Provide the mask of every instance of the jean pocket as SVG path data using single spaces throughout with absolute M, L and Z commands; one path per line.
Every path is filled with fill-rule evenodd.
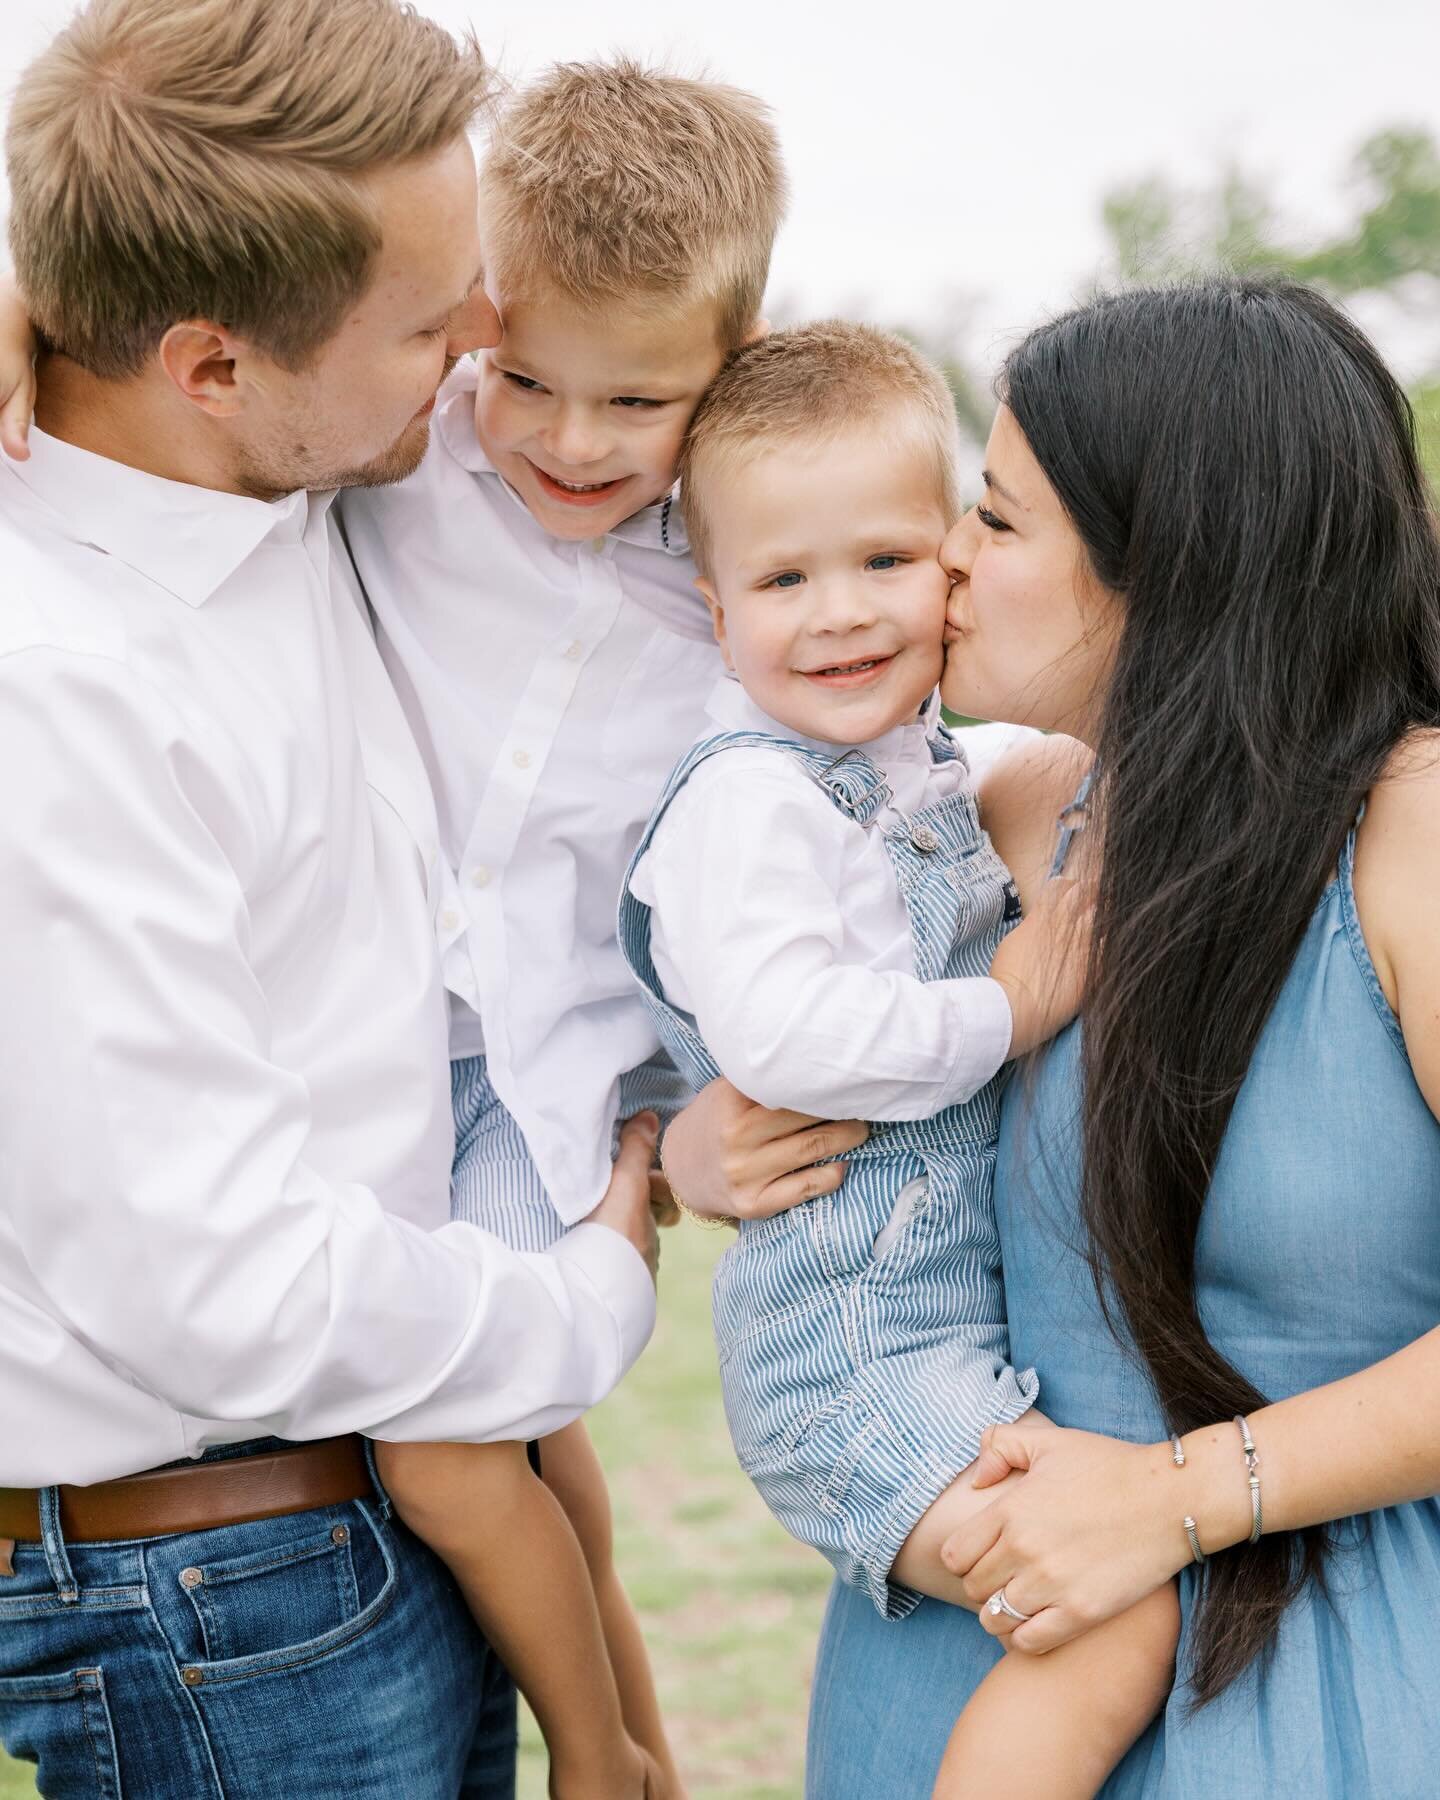
M 121 1800 L 117 1756 L 101 1669 L 83 1668 L 63 1673 L 0 1678 L 0 1740 L 11 1757 L 37 1765 L 37 1778 L 41 1793 L 67 1796 L 67 1800 Z
M 347 1644 L 369 1627 L 389 1603 L 396 1571 L 391 1550 L 365 1507 L 357 1503 L 323 1515 L 295 1515 L 293 1533 L 266 1538 L 257 1548 L 229 1556 L 206 1558 L 175 1569 L 171 1575 L 193 1612 L 203 1653 L 195 1658 L 187 1641 L 181 1651 L 187 1685 L 257 1673 L 269 1668 L 297 1666 Z M 271 1527 L 291 1524 L 292 1520 L 276 1520 Z

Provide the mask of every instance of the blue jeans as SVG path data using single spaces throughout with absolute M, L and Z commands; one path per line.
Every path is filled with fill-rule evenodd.
M 43 1499 L 44 1543 L 16 1546 L 13 1577 L 0 1577 L 0 1738 L 10 1755 L 37 1763 L 40 1793 L 61 1800 L 224 1800 L 484 1800 L 514 1800 L 516 1734 L 515 1695 L 510 1678 L 477 1629 L 443 1565 L 403 1527 L 378 1489 L 367 1500 L 191 1534 L 115 1543 L 65 1543 L 50 1489 Z

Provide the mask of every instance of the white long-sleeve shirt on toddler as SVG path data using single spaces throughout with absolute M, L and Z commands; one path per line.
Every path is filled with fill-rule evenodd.
M 752 1100 L 824 1116 L 893 1120 L 923 1118 L 967 1099 L 997 1071 L 1008 1053 L 1013 1019 L 1003 989 L 989 978 L 921 982 L 916 975 L 905 904 L 883 841 L 885 814 L 868 830 L 845 817 L 821 787 L 782 751 L 738 746 L 700 764 L 671 803 L 630 881 L 633 894 L 652 908 L 651 953 L 668 1000 L 690 1016 L 726 1077 Z M 933 704 L 925 716 L 858 747 L 884 772 L 895 810 L 907 817 L 961 790 L 972 778 L 961 761 L 934 762 L 927 739 L 936 719 Z M 838 757 L 848 748 L 805 738 L 768 717 L 731 677 L 712 690 L 700 742 L 720 731 L 762 731 Z
M 446 891 L 436 911 L 454 1058 L 485 1054 L 489 1079 L 517 1124 L 561 1219 L 571 1225 L 596 1206 L 608 1182 L 619 1076 L 655 1054 L 660 1041 L 615 940 L 616 903 L 625 870 L 670 769 L 690 742 L 721 663 L 677 506 L 657 503 L 597 539 L 570 543 L 547 534 L 487 459 L 473 427 L 477 369 L 466 359 L 440 392 L 427 456 L 414 477 L 394 487 L 349 491 L 340 500 L 347 536 L 377 622 L 380 649 L 428 768 L 438 810 Z

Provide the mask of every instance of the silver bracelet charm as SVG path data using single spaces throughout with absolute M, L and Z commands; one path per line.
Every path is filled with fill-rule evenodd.
M 1207 1559 L 1199 1543 L 1197 1523 L 1191 1515 L 1185 1515 L 1182 1522 L 1191 1550 L 1194 1562 L 1202 1565 Z M 1186 1465 L 1186 1456 L 1179 1434 L 1171 1434 L 1172 1462 L 1178 1469 Z
M 1251 1498 L 1252 1525 L 1248 1541 L 1252 1545 L 1258 1542 L 1262 1533 L 1262 1506 L 1260 1477 L 1258 1473 L 1259 1456 L 1246 1419 L 1241 1415 L 1235 1415 L 1233 1422 L 1240 1431 Z

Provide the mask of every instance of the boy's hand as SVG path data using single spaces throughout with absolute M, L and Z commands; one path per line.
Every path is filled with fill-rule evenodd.
M 598 1207 L 584 1221 L 603 1225 L 625 1237 L 644 1258 L 653 1280 L 657 1274 L 659 1255 L 655 1218 L 651 1208 L 651 1176 L 659 1130 L 658 1115 L 644 1111 L 625 1123 L 622 1129 L 619 1149 L 608 1188 Z
M 995 954 L 989 974 L 1006 991 L 1013 1017 L 1010 1057 L 1018 1057 L 1048 1040 L 1074 1018 L 1082 1000 L 1093 910 L 1093 891 L 1073 880 L 1058 877 L 1046 882 L 1031 913 L 1004 939 Z
M 14 461 L 24 461 L 29 457 L 28 432 L 32 420 L 37 392 L 34 368 L 36 344 L 26 309 L 19 294 L 12 274 L 0 275 L 0 449 Z

